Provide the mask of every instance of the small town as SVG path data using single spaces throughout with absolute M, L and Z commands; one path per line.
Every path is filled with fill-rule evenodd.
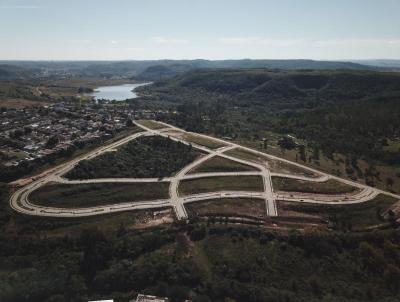
M 112 106 L 105 104 L 96 104 L 91 102 L 83 105 L 72 102 L 62 102 L 46 106 L 42 106 L 19 109 L 10 109 L 2 108 L 0 113 L 1 117 L 0 130 L 0 144 L 2 148 L 0 154 L 0 164 L 6 167 L 15 167 L 28 162 L 43 161 L 47 158 L 58 155 L 68 154 L 71 150 L 89 145 L 109 139 L 115 135 L 131 126 L 135 111 L 125 106 Z M 152 113 L 142 111 L 135 113 L 148 116 Z

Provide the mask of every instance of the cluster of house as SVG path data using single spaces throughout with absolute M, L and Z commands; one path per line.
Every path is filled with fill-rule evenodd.
M 139 294 L 138 294 L 137 298 L 130 301 L 131 302 L 168 302 L 169 300 L 168 298 L 164 297 L 158 297 L 149 295 Z M 99 300 L 97 301 L 88 301 L 91 302 L 114 302 L 114 300 Z M 185 302 L 191 302 L 190 300 L 186 300 Z
M 61 102 L 53 105 L 20 109 L 13 109 L 1 110 L 0 115 L 0 164 L 7 166 L 17 166 L 26 161 L 30 161 L 47 157 L 69 149 L 73 146 L 82 146 L 112 137 L 116 133 L 131 125 L 129 121 L 135 118 L 138 113 L 134 113 L 129 107 L 119 106 L 111 106 L 89 103 L 84 105 L 80 105 L 76 103 L 65 103 Z M 151 114 L 146 112 L 145 115 Z

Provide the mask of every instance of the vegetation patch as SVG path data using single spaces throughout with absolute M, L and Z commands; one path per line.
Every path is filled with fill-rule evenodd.
M 316 177 L 315 173 L 312 172 L 306 169 L 303 169 L 297 166 L 278 160 L 271 159 L 270 157 L 259 154 L 240 148 L 237 148 L 232 150 L 228 150 L 225 154 L 241 159 L 250 161 L 261 164 L 267 164 L 271 172 L 276 173 L 294 174 L 299 175 L 311 177 Z
M 324 218 L 332 223 L 333 227 L 342 230 L 349 230 L 363 228 L 370 226 L 382 224 L 386 222 L 383 213 L 395 203 L 399 201 L 397 199 L 386 195 L 380 194 L 372 200 L 363 203 L 343 205 L 326 205 L 278 201 L 278 212 L 283 211 L 288 211 L 292 212 L 292 216 L 297 216 L 296 213 L 300 216 L 306 215 L 316 215 Z
M 190 133 L 184 133 L 182 137 L 187 141 L 200 145 L 204 146 L 211 149 L 217 149 L 225 146 L 227 145 L 219 141 L 203 136 Z
M 105 178 L 120 177 L 124 178 L 163 177 L 169 176 L 175 173 L 194 160 L 200 153 L 194 150 L 192 147 L 179 142 L 176 142 L 171 139 L 158 136 L 140 137 L 127 143 L 121 147 L 115 152 L 108 152 L 89 160 L 80 161 L 78 165 L 66 174 L 66 177 L 70 179 L 82 179 Z
M 224 216 L 235 215 L 233 216 L 241 215 L 261 217 L 266 215 L 266 211 L 265 200 L 260 199 L 240 198 L 222 198 L 220 199 L 214 199 L 194 202 L 185 204 L 185 206 L 190 216 L 204 215 L 211 214 L 220 214 Z
M 188 195 L 208 192 L 228 190 L 237 191 L 255 191 L 260 192 L 264 190 L 262 178 L 259 176 L 222 176 L 220 177 L 211 177 L 195 179 L 184 180 L 180 182 L 179 189 L 179 193 L 183 195 Z
M 30 199 L 34 204 L 46 206 L 72 208 L 73 207 L 88 207 L 128 202 L 151 200 L 160 199 L 165 199 L 169 197 L 169 183 L 163 182 L 157 183 L 109 183 L 87 184 L 77 184 L 73 185 L 65 184 L 49 184 L 41 187 L 30 194 Z
M 338 181 L 331 179 L 325 182 L 316 182 L 301 180 L 294 179 L 281 177 L 272 177 L 272 181 L 274 190 L 278 191 L 301 192 L 305 193 L 328 194 L 334 194 L 349 193 L 354 192 L 357 188 Z
M 137 122 L 145 127 L 149 128 L 153 130 L 164 129 L 162 128 L 167 128 L 169 127 L 159 122 L 152 120 L 138 120 Z
M 190 173 L 196 173 L 217 172 L 233 172 L 254 171 L 258 171 L 257 169 L 251 166 L 243 164 L 218 156 L 215 156 L 210 159 L 204 162 L 200 165 L 191 170 Z

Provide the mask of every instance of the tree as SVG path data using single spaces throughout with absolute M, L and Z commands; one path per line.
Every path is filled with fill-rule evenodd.
M 387 287 L 394 292 L 398 292 L 398 291 L 400 284 L 400 269 L 397 267 L 393 265 L 388 265 L 384 272 L 384 277 Z
M 388 177 L 387 179 L 386 177 L 386 185 L 388 188 L 393 186 L 394 184 L 394 180 L 392 178 Z
M 10 133 L 10 137 L 13 138 L 18 139 L 16 138 L 20 138 L 23 134 L 23 131 L 20 129 L 16 129 L 16 130 Z
M 382 254 L 382 253 L 370 244 L 364 241 L 360 243 L 359 248 L 359 254 L 364 267 L 372 272 L 377 273 L 381 273 L 383 269 L 385 264 L 385 260 Z
M 317 161 L 320 160 L 320 151 L 319 147 L 315 145 L 313 148 L 313 159 Z
M 263 141 L 263 149 L 266 150 L 267 150 L 268 146 L 268 139 L 264 138 Z
M 58 137 L 54 135 L 50 137 L 49 137 L 48 141 L 46 143 L 46 148 L 50 148 L 50 149 L 55 147 L 59 141 Z
M 126 122 L 126 127 L 132 127 L 133 125 L 133 121 L 131 119 L 127 119 Z
M 295 148 L 296 146 L 296 144 L 293 138 L 288 136 L 284 136 L 278 141 L 278 145 L 283 149 L 291 150 Z
M 298 148 L 300 156 L 300 159 L 304 162 L 306 161 L 306 157 L 305 146 L 303 145 L 299 145 Z

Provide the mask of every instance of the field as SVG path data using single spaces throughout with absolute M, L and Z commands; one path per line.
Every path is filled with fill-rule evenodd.
M 83 160 L 72 170 L 67 173 L 66 178 L 74 179 L 110 178 L 115 177 L 129 178 L 142 177 L 150 177 L 159 178 L 169 176 L 180 170 L 186 165 L 194 160 L 200 153 L 194 150 L 189 146 L 182 143 L 176 142 L 170 139 L 158 136 L 140 137 L 125 144 L 118 148 L 118 150 L 113 152 L 108 152 L 89 160 Z
M 138 120 L 137 122 L 142 125 L 153 130 L 157 130 L 159 129 L 166 128 L 168 127 L 159 122 L 152 120 Z
M 188 195 L 192 194 L 226 190 L 239 191 L 255 191 L 259 192 L 263 191 L 263 182 L 261 177 L 257 176 L 237 176 L 233 177 L 229 176 L 223 176 L 221 177 L 204 178 L 185 180 L 181 182 L 178 188 L 180 195 Z
M 357 229 L 380 224 L 385 222 L 381 215 L 391 206 L 399 200 L 386 195 L 381 194 L 372 200 L 360 204 L 338 205 L 333 206 L 327 205 L 320 205 L 291 202 L 287 202 L 277 201 L 278 211 L 281 215 L 286 216 L 285 213 L 290 216 L 303 216 L 304 214 L 322 217 L 336 224 L 338 228 L 343 230 L 348 229 Z
M 258 217 L 265 216 L 266 212 L 265 201 L 261 199 L 233 198 L 224 198 L 218 199 L 207 200 L 184 204 L 188 212 L 189 216 L 213 214 L 219 214 L 227 216 L 232 215 L 244 215 Z
M 226 154 L 240 159 L 247 160 L 257 163 L 262 164 L 267 164 L 271 172 L 276 173 L 294 174 L 299 175 L 311 177 L 315 177 L 314 173 L 310 171 L 278 160 L 274 160 L 266 156 L 264 156 L 239 148 L 238 148 L 225 152 Z
M 31 100 L 21 98 L 0 98 L 0 108 L 13 109 L 18 109 L 27 108 L 35 106 L 43 106 L 51 104 L 48 102 L 33 101 Z
M 194 173 L 217 172 L 230 172 L 251 171 L 255 171 L 257 170 L 253 167 L 236 162 L 222 157 L 216 156 L 204 162 L 200 165 L 191 170 L 189 173 Z
M 346 156 L 339 153 L 334 153 L 332 159 L 321 153 L 319 160 L 303 161 L 299 160 L 298 149 L 288 150 L 279 149 L 278 142 L 279 135 L 273 134 L 269 140 L 269 146 L 267 152 L 271 154 L 291 161 L 296 162 L 327 173 L 366 184 L 366 180 L 365 175 L 361 175 L 359 171 L 353 170 L 349 175 L 346 165 Z M 374 165 L 375 173 L 380 177 L 375 177 L 373 182 L 376 187 L 385 190 L 390 190 L 394 192 L 400 193 L 400 165 L 387 165 L 379 162 Z M 264 151 L 259 147 L 259 143 L 247 140 L 242 140 L 237 142 L 246 146 Z M 359 169 L 362 173 L 372 166 L 362 159 L 358 159 L 357 162 Z M 386 152 L 396 152 L 397 148 L 396 143 L 390 142 L 388 146 L 384 148 Z M 312 148 L 306 148 L 306 153 L 308 157 L 313 152 Z M 389 187 L 387 185 L 387 179 L 392 179 L 395 183 Z M 226 151 L 227 154 L 236 150 Z M 305 175 L 309 177 L 313 175 Z
M 185 133 L 184 135 L 184 139 L 190 142 L 207 147 L 211 149 L 217 149 L 225 146 L 225 144 L 216 140 L 211 139 L 203 136 L 189 133 Z
M 352 192 L 356 190 L 356 188 L 338 181 L 330 179 L 325 182 L 316 182 L 300 180 L 280 177 L 272 177 L 273 187 L 275 191 L 301 192 L 305 193 L 328 194 L 335 194 L 348 193 Z
M 63 184 L 50 184 L 41 187 L 30 195 L 30 199 L 32 203 L 44 206 L 49 206 L 69 208 L 76 207 L 87 207 L 119 203 L 150 200 L 168 198 L 168 193 L 169 183 L 161 182 L 159 183 L 134 183 L 128 184 L 110 183 L 88 184 L 77 184 L 73 185 Z

